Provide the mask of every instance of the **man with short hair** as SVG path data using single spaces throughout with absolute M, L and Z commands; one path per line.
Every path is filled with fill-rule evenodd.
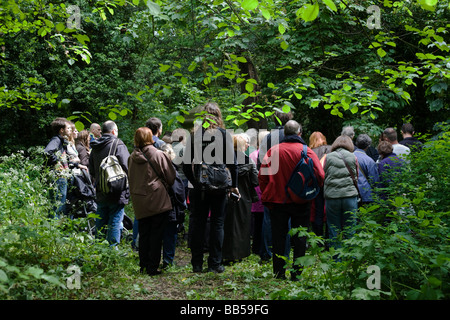
M 118 137 L 118 127 L 114 122 L 109 120 L 102 125 L 102 137 L 91 143 L 92 150 L 90 155 L 89 164 L 89 172 L 93 178 L 94 186 L 98 183 L 101 161 L 109 155 L 111 150 L 111 154 L 116 156 L 123 170 L 128 174 L 128 159 L 130 155 L 126 146 Z M 116 195 L 104 194 L 97 189 L 96 197 L 97 207 L 97 213 L 100 217 L 96 221 L 96 231 L 101 231 L 103 227 L 107 225 L 107 233 L 106 238 L 109 243 L 114 246 L 120 243 L 123 215 L 124 217 L 124 206 L 129 202 L 129 189 L 127 186 L 120 194 Z M 114 150 L 111 149 L 114 145 Z
M 383 133 L 385 140 L 386 141 L 392 144 L 394 153 L 401 158 L 405 159 L 407 155 L 409 155 L 411 151 L 409 147 L 403 145 L 398 143 L 397 137 L 397 133 L 395 129 L 390 127 L 384 130 Z
M 100 138 L 101 136 L 101 126 L 97 123 L 92 123 L 89 130 L 90 139 L 90 143 L 91 142 L 95 140 Z
M 401 133 L 403 137 L 403 140 L 398 143 L 401 144 L 411 149 L 411 151 L 421 151 L 423 148 L 423 143 L 413 136 L 415 132 L 414 129 L 413 125 L 410 123 L 402 124 Z
M 66 206 L 67 188 L 68 184 L 67 180 L 68 176 L 68 170 L 69 165 L 67 153 L 67 144 L 65 141 L 64 136 L 71 136 L 71 127 L 67 119 L 60 117 L 54 120 L 51 125 L 54 136 L 50 140 L 44 150 L 47 157 L 47 165 L 53 168 L 56 172 L 58 177 L 56 181 L 57 189 L 56 196 L 52 190 L 51 193 L 52 197 L 55 196 L 56 200 L 59 204 L 58 208 L 54 208 L 56 218 L 59 218 L 61 214 L 66 214 Z
M 162 123 L 160 119 L 155 117 L 152 117 L 147 120 L 145 126 L 152 130 L 154 145 L 157 149 L 161 149 L 161 148 L 165 143 L 163 140 L 159 139 L 159 138 L 162 133 Z
M 369 203 L 374 201 L 372 194 L 372 190 L 376 185 L 379 181 L 379 177 L 377 163 L 370 157 L 366 153 L 373 140 L 366 134 L 360 134 L 357 138 L 355 143 L 356 149 L 355 147 L 354 153 L 358 161 L 358 164 L 360 168 L 358 178 L 358 186 L 362 200 L 363 204 Z
M 276 278 L 285 279 L 285 261 L 281 258 L 285 253 L 286 239 L 289 229 L 289 219 L 292 228 L 304 227 L 308 227 L 309 223 L 311 201 L 305 201 L 301 203 L 296 202 L 286 194 L 285 188 L 295 167 L 302 157 L 303 146 L 306 145 L 301 138 L 301 126 L 296 120 L 289 120 L 284 127 L 284 138 L 281 143 L 271 147 L 268 151 L 262 162 L 258 177 L 262 193 L 261 198 L 262 202 L 269 208 L 271 221 L 273 250 L 273 271 Z M 321 164 L 316 154 L 307 146 L 307 155 L 313 162 L 314 173 L 318 181 L 319 186 L 323 186 L 325 174 Z M 306 238 L 295 235 L 292 238 L 294 250 L 293 262 L 300 257 L 305 255 L 306 247 Z M 298 280 L 297 276 L 301 274 L 301 269 L 299 265 L 295 263 L 294 270 L 291 274 L 291 280 Z M 278 165 L 273 164 L 278 161 Z M 264 172 L 269 174 L 263 174 L 263 168 Z

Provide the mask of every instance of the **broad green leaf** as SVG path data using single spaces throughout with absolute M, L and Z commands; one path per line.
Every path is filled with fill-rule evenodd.
M 133 0 L 133 2 L 132 0 L 133 4 L 137 6 L 139 4 L 139 0 Z
M 285 113 L 289 113 L 291 111 L 291 107 L 285 104 L 282 108 L 282 111 Z
M 58 32 L 62 32 L 65 28 L 65 24 L 63 23 L 59 23 L 56 25 L 56 29 Z
M 243 0 L 241 5 L 244 10 L 248 10 L 248 11 L 256 9 L 259 4 L 259 1 L 257 0 Z
M 385 55 L 386 56 L 387 53 L 381 48 L 380 47 L 377 51 L 377 53 L 382 59 Z
M 114 121 L 115 120 L 117 119 L 117 115 L 113 112 L 109 112 L 109 114 L 108 115 L 110 119 Z
M 170 67 L 170 65 L 167 65 L 159 64 L 160 66 L 160 71 L 163 72 L 167 71 Z
M 7 274 L 4 271 L 0 269 L 0 282 L 7 282 L 8 280 Z
M 84 130 L 85 126 L 84 125 L 81 121 L 76 121 L 75 124 L 76 129 L 80 132 L 80 131 Z
M 266 9 L 264 8 L 260 8 L 261 13 L 266 20 L 270 20 L 271 16 L 270 12 Z
M 278 26 L 278 31 L 279 29 L 280 34 L 284 34 L 286 30 L 284 25 L 280 23 Z
M 318 99 L 312 99 L 311 102 L 310 106 L 312 107 L 310 108 L 314 108 L 318 107 L 318 106 L 320 102 L 320 100 Z
M 176 120 L 181 123 L 184 123 L 185 122 L 185 118 L 183 116 L 179 115 L 177 117 L 176 115 Z
M 160 6 L 152 1 L 148 0 L 147 2 L 147 6 L 149 9 L 151 15 L 156 16 L 160 14 L 161 13 L 161 9 Z
M 253 92 L 254 88 L 254 86 L 251 82 L 247 82 L 245 87 L 246 89 L 249 93 L 252 92 Z
M 336 12 L 337 10 L 337 8 L 334 2 L 332 1 L 334 0 L 323 0 L 323 3 L 327 5 L 327 7 L 329 7 L 332 11 Z
M 301 10 L 300 13 L 301 18 L 306 22 L 308 22 L 312 21 L 316 19 L 319 13 L 319 5 L 317 2 L 313 4 L 307 4 L 300 9 Z
M 282 41 L 280 45 L 283 50 L 286 50 L 289 46 L 287 42 L 286 41 Z

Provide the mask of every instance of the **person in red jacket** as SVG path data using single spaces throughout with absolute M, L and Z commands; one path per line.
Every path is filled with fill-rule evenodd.
M 303 203 L 296 203 L 286 194 L 285 187 L 295 167 L 300 160 L 303 147 L 306 144 L 301 137 L 302 131 L 301 125 L 296 120 L 289 120 L 284 127 L 284 132 L 285 138 L 281 143 L 270 148 L 262 162 L 258 177 L 261 191 L 262 191 L 261 200 L 270 210 L 272 232 L 273 270 L 275 277 L 281 279 L 285 279 L 285 261 L 277 256 L 284 256 L 285 248 L 285 242 L 286 236 L 289 231 L 288 225 L 290 220 L 292 228 L 307 227 L 310 215 L 310 200 Z M 314 167 L 314 173 L 318 181 L 319 186 L 323 187 L 324 177 L 324 171 L 316 154 L 308 147 L 307 150 L 307 156 L 313 161 Z M 292 236 L 294 250 L 293 257 L 294 261 L 298 258 L 305 255 L 306 247 L 306 237 Z M 291 274 L 291 280 L 298 280 L 298 276 L 302 273 L 299 265 L 293 265 L 294 270 Z

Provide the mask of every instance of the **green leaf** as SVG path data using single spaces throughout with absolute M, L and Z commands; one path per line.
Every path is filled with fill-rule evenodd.
M 254 88 L 254 86 L 251 82 L 247 82 L 245 87 L 246 89 L 249 93 L 252 92 L 253 92 Z
M 282 111 L 285 113 L 289 113 L 291 111 L 291 107 L 285 104 L 282 108 Z
M 264 8 L 260 8 L 261 13 L 266 20 L 270 20 L 271 16 L 270 12 L 266 9 Z
M 56 25 L 56 29 L 58 32 L 62 32 L 65 28 L 65 24 L 63 23 L 59 23 Z
M 113 119 L 113 121 L 117 119 L 117 115 L 113 112 L 109 112 L 108 116 L 112 121 Z
M 323 0 L 323 3 L 327 5 L 327 7 L 331 9 L 332 11 L 337 12 L 337 8 L 334 2 L 332 1 L 334 0 Z
M 8 280 L 7 274 L 4 271 L 0 269 L 0 282 L 7 282 Z
M 319 11 L 319 5 L 317 2 L 313 4 L 307 4 L 300 9 L 301 10 L 300 13 L 301 18 L 306 22 L 309 22 L 314 20 L 318 17 Z
M 282 41 L 284 42 L 281 42 L 280 47 L 284 50 L 286 50 L 289 46 L 287 42 L 286 41 Z
M 76 123 L 75 121 L 75 126 L 76 128 L 79 132 L 83 130 L 84 130 L 85 126 L 84 125 L 81 121 L 77 121 Z
M 179 115 L 177 117 L 176 115 L 176 120 L 181 123 L 184 123 L 185 122 L 185 118 L 183 116 Z
M 160 71 L 163 72 L 167 71 L 170 67 L 170 65 L 167 65 L 159 64 L 160 66 Z
M 385 55 L 386 56 L 387 53 L 381 48 L 380 47 L 377 51 L 377 53 L 382 59 Z
M 244 10 L 248 10 L 248 11 L 256 9 L 259 4 L 259 1 L 257 0 L 243 0 L 241 5 Z
M 133 4 L 137 6 L 139 4 L 139 0 L 132 0 Z
M 152 1 L 148 0 L 147 2 L 147 6 L 149 9 L 151 15 L 156 16 L 160 14 L 161 13 L 161 9 L 160 6 Z

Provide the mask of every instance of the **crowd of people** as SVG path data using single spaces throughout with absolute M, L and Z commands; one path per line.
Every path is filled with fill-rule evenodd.
M 119 137 L 117 124 L 109 119 L 101 125 L 93 123 L 89 130 L 78 132 L 73 123 L 64 118 L 57 118 L 51 124 L 54 135 L 45 149 L 49 165 L 57 172 L 54 217 L 71 216 L 66 200 L 74 177 L 86 171 L 95 189 L 99 180 L 101 162 L 112 153 L 128 177 L 127 185 L 118 193 L 113 194 L 102 192 L 97 188 L 95 192 L 96 236 L 104 236 L 113 248 L 120 244 L 125 206 L 131 203 L 134 211 L 133 236 L 132 246 L 138 251 L 141 272 L 153 276 L 161 273 L 161 259 L 163 268 L 174 263 L 178 235 L 185 221 L 189 222 L 187 236 L 193 272 L 203 272 L 204 254 L 208 253 L 206 272 L 222 273 L 230 263 L 238 262 L 254 253 L 264 261 L 272 259 L 274 276 L 283 280 L 286 276 L 286 263 L 282 257 L 289 257 L 292 248 L 294 261 L 305 254 L 307 246 L 305 236 L 289 235 L 289 229 L 301 227 L 309 228 L 317 235 L 329 239 L 329 246 L 339 247 L 338 234 L 350 238 L 352 228 L 356 223 L 356 213 L 359 206 L 372 203 L 377 197 L 386 198 L 386 194 L 377 191 L 389 185 L 392 176 L 407 161 L 407 155 L 424 147 L 414 136 L 414 129 L 411 124 L 404 124 L 401 130 L 404 139 L 399 142 L 395 128 L 388 128 L 381 133 L 377 148 L 373 147 L 371 138 L 365 133 L 356 136 L 353 127 L 345 127 L 330 146 L 322 132 L 312 132 L 308 145 L 302 136 L 302 125 L 293 119 L 293 113 L 276 113 L 281 124 L 270 131 L 250 129 L 245 132 L 233 133 L 225 129 L 220 107 L 211 101 L 203 106 L 208 124 L 197 123 L 190 133 L 181 128 L 162 136 L 163 129 L 161 120 L 153 117 L 135 131 L 132 153 Z M 314 174 L 320 187 L 318 195 L 311 201 L 293 199 L 287 195 L 285 188 L 294 168 L 302 157 L 302 149 L 306 146 L 308 161 L 312 161 Z M 302 271 L 300 265 L 294 265 L 290 280 L 297 280 Z M 212 180 L 221 181 L 221 185 L 213 185 Z

